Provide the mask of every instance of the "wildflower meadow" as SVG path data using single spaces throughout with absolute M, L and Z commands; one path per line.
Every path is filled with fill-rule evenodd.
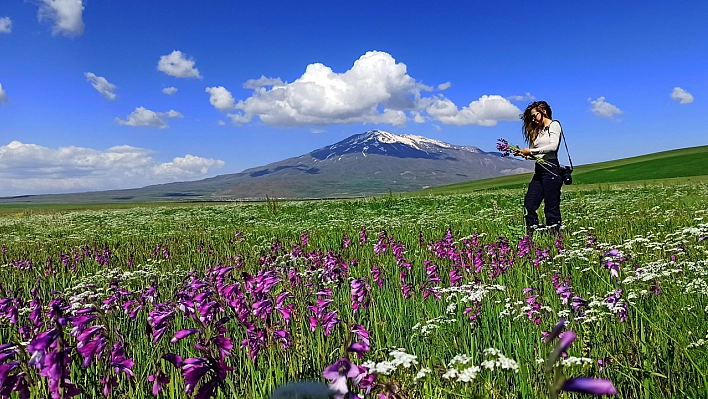
M 0 215 L 0 398 L 18 398 L 253 398 L 286 397 L 285 384 L 312 397 L 361 398 L 573 398 L 592 393 L 627 398 L 708 398 L 708 184 L 564 191 L 562 236 L 537 231 L 533 237 L 525 236 L 521 190 L 427 197 L 385 197 L 331 201 L 271 201 L 260 203 L 138 205 L 132 208 L 58 211 L 48 207 Z

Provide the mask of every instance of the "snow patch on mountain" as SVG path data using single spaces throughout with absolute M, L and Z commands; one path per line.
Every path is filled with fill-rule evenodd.
M 350 153 L 361 153 L 365 157 L 369 154 L 389 155 L 404 158 L 425 158 L 438 159 L 445 158 L 445 152 L 449 150 L 458 150 L 478 153 L 482 152 L 479 148 L 472 146 L 458 146 L 421 136 L 409 134 L 398 135 L 384 131 L 375 129 L 348 138 L 332 145 L 312 152 L 311 155 L 318 160 L 326 160 L 332 157 Z

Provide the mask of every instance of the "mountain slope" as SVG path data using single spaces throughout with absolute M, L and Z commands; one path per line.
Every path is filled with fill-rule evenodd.
M 145 187 L 137 189 L 117 190 L 76 194 L 29 196 L 0 199 L 0 203 L 36 202 L 69 203 L 172 201 L 185 199 L 202 200 L 262 199 L 268 196 L 272 198 L 303 198 L 348 197 L 381 194 L 390 191 L 403 192 L 473 180 L 529 172 L 533 166 L 531 162 L 501 157 L 499 153 L 487 153 L 474 146 L 458 146 L 414 135 L 398 135 L 378 130 L 371 130 L 300 156 L 243 171 L 239 173 L 223 175 L 198 181 L 170 183 Z

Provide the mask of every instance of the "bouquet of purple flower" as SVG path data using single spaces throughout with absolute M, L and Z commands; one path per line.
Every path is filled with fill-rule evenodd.
M 521 151 L 521 148 L 517 145 L 513 144 L 509 144 L 509 142 L 503 138 L 499 138 L 497 145 L 497 150 L 501 152 L 501 156 L 503 157 L 511 155 Z M 525 156 L 526 159 L 533 159 L 537 162 L 544 164 L 548 164 L 548 162 L 541 158 L 535 155 L 531 155 L 529 156 Z

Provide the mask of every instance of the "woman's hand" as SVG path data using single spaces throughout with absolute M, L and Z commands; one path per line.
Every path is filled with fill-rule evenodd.
M 514 153 L 515 156 L 522 156 L 526 158 L 530 156 L 531 155 L 531 151 L 529 148 L 525 148 L 520 150 L 515 150 Z

